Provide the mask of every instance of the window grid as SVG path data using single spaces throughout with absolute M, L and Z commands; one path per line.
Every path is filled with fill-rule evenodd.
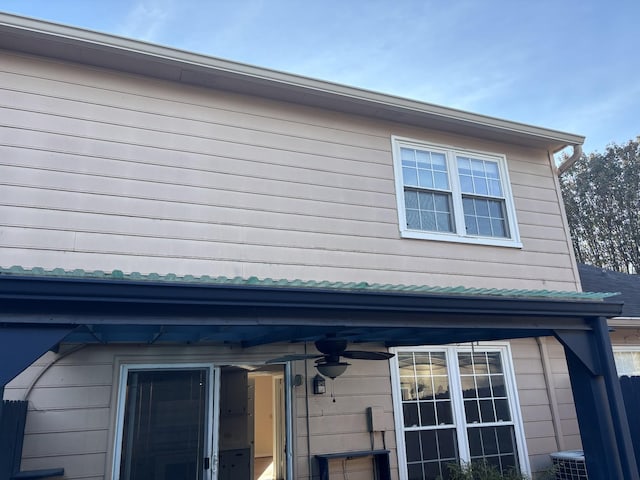
M 453 418 L 447 360 L 445 352 L 409 352 L 398 354 L 398 361 L 400 378 L 404 429 L 408 478 L 412 480 L 434 479 L 447 476 L 447 464 L 458 461 L 459 456 L 455 426 L 453 422 Z
M 451 196 L 446 154 L 440 152 L 402 147 L 400 150 L 401 154 L 402 172 L 404 187 L 404 194 L 406 225 L 409 229 L 450 233 L 454 231 L 452 213 Z
M 520 470 L 518 449 L 506 382 L 502 352 L 493 350 L 479 351 L 460 351 L 456 348 L 443 351 L 400 351 L 397 355 L 401 388 L 401 401 L 404 416 L 406 405 L 437 402 L 436 380 L 446 370 L 449 384 L 455 391 L 447 393 L 449 399 L 459 395 L 461 408 L 474 402 L 478 413 L 478 421 L 470 421 L 465 407 L 458 411 L 462 416 L 456 423 L 456 413 L 450 424 L 436 425 L 425 423 L 419 408 L 414 409 L 415 415 L 419 420 L 407 423 L 405 418 L 404 433 L 408 479 L 413 480 L 434 480 L 439 477 L 448 478 L 447 464 L 462 461 L 473 462 L 483 461 L 505 472 L 511 469 Z M 442 450 L 441 436 L 452 436 L 453 441 L 444 444 L 450 448 Z M 420 381 L 428 378 L 430 389 L 419 389 Z M 466 442 L 463 457 L 458 446 L 458 440 Z M 480 401 L 485 402 L 485 410 L 490 413 L 483 416 L 480 405 Z M 464 384 L 473 389 L 465 397 Z M 458 376 L 458 383 L 452 383 L 451 375 Z M 451 444 L 456 451 L 452 457 Z M 447 352 L 454 354 L 449 358 Z
M 495 154 L 467 152 L 450 147 L 424 144 L 413 140 L 393 137 L 396 175 L 396 187 L 401 236 L 411 238 L 443 240 L 478 244 L 520 247 L 516 216 L 504 157 Z

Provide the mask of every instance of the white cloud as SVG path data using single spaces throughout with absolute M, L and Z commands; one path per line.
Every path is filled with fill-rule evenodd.
M 172 0 L 144 0 L 135 4 L 132 9 L 128 12 L 122 24 L 116 29 L 116 33 L 123 36 L 151 42 L 157 42 L 164 28 L 169 20 L 173 5 Z

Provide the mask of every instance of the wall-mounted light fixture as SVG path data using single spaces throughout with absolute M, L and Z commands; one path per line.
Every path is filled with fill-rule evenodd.
M 313 393 L 316 394 L 322 394 L 326 393 L 326 383 L 325 378 L 318 374 L 313 378 Z

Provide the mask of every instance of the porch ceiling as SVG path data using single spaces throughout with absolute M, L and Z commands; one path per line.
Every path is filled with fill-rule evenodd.
M 312 341 L 332 334 L 356 342 L 379 342 L 390 346 L 401 345 L 436 344 L 552 335 L 554 330 L 589 330 L 589 318 L 619 316 L 621 304 L 600 301 L 607 294 L 584 294 L 573 292 L 559 292 L 456 289 L 403 286 L 230 279 L 226 281 L 180 281 L 163 277 L 123 278 L 121 274 L 96 276 L 5 270 L 0 273 L 0 324 L 26 327 L 45 328 L 56 326 L 73 327 L 73 331 L 64 338 L 65 342 L 96 343 L 231 343 L 247 347 L 270 343 Z

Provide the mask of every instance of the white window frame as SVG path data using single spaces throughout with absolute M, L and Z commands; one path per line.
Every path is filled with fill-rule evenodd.
M 519 234 L 515 208 L 507 166 L 506 157 L 500 154 L 476 151 L 444 145 L 440 145 L 402 137 L 392 136 L 392 149 L 395 179 L 397 207 L 400 235 L 404 238 L 435 240 L 483 245 L 522 248 Z M 450 186 L 454 232 L 443 232 L 409 229 L 407 225 L 404 194 L 405 188 L 402 171 L 401 147 L 441 153 L 445 154 L 447 165 Z M 477 159 L 493 161 L 498 164 L 503 191 L 505 204 L 506 221 L 509 234 L 507 238 L 472 235 L 466 233 L 461 189 L 459 180 L 456 156 L 470 156 Z
M 155 363 L 147 364 L 125 363 L 120 365 L 120 376 L 118 384 L 118 393 L 116 411 L 116 428 L 114 438 L 114 451 L 112 467 L 112 480 L 120 480 L 120 467 L 122 452 L 122 440 L 126 402 L 126 390 L 129 372 L 134 371 L 167 370 L 190 370 L 199 369 L 207 371 L 208 388 L 207 395 L 207 413 L 204 450 L 205 456 L 209 456 L 211 467 L 204 471 L 203 480 L 210 480 L 215 478 L 217 467 L 216 463 L 217 457 L 218 434 L 217 429 L 213 428 L 218 422 L 219 408 L 217 408 L 219 401 L 219 369 L 211 363 Z
M 618 352 L 633 352 L 640 353 L 640 345 L 613 345 L 612 348 L 614 355 L 614 362 L 615 360 L 615 353 Z M 620 375 L 617 371 L 618 377 L 623 376 L 627 374 Z M 616 366 L 616 372 L 617 370 L 617 364 Z
M 464 404 L 457 356 L 458 352 L 500 352 L 503 365 L 505 382 L 512 418 L 512 422 L 504 422 L 505 425 L 513 424 L 521 473 L 530 477 L 531 473 L 525 435 L 510 346 L 508 343 L 492 342 L 484 342 L 478 345 L 453 345 L 398 347 L 390 348 L 390 352 L 396 354 L 390 360 L 395 429 L 400 480 L 408 480 L 405 438 L 405 433 L 398 361 L 398 353 L 407 352 L 445 352 L 449 373 L 449 381 L 453 419 L 453 426 L 456 430 L 460 460 L 469 463 L 470 455 L 465 418 Z

